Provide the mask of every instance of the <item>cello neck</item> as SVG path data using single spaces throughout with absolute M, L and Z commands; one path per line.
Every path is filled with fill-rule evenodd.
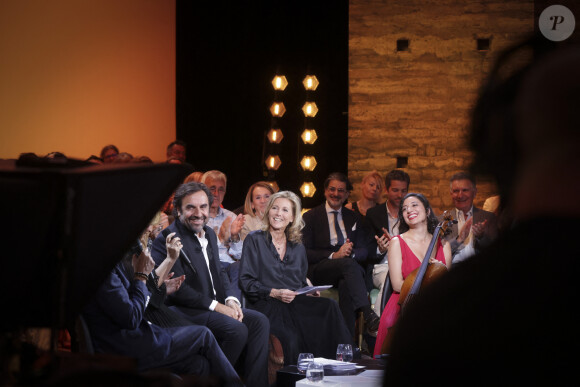
M 432 253 L 437 241 L 442 226 L 438 225 L 435 230 L 427 251 L 425 256 L 418 271 L 414 282 L 409 292 L 408 296 L 412 296 L 418 293 L 424 276 L 427 270 L 429 263 L 429 258 L 431 257 Z

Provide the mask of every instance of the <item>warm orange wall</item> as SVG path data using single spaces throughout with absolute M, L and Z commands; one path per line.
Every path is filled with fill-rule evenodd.
M 157 162 L 165 159 L 165 146 L 175 138 L 175 0 L 1 0 L 0 5 L 0 158 L 15 158 L 22 152 L 33 152 L 41 156 L 52 151 L 61 151 L 70 157 L 85 158 L 92 154 L 98 154 L 104 145 L 111 143 L 134 155 L 147 155 Z

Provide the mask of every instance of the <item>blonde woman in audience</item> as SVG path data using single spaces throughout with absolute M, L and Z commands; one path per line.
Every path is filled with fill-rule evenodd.
M 185 178 L 184 183 L 195 182 L 201 182 L 201 179 L 204 173 L 205 172 L 197 171 L 192 173 Z
M 373 171 L 364 176 L 361 185 L 361 198 L 355 202 L 350 202 L 346 204 L 346 208 L 350 209 L 358 213 L 363 217 L 366 216 L 367 210 L 379 204 L 380 197 L 383 188 L 382 177 L 377 171 Z
M 245 222 L 241 232 L 241 237 L 243 241 L 249 232 L 261 229 L 263 225 L 262 220 L 266 206 L 267 206 L 270 197 L 274 192 L 274 188 L 266 182 L 260 181 L 253 184 L 249 189 L 246 196 L 244 207 L 244 212 Z

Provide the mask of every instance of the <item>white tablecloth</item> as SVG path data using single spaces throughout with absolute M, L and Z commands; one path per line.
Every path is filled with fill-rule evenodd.
M 378 387 L 382 386 L 383 378 L 383 370 L 366 370 L 357 375 L 347 376 L 325 376 L 322 382 L 316 383 L 311 383 L 305 378 L 296 382 L 296 387 L 314 386 L 333 387 Z

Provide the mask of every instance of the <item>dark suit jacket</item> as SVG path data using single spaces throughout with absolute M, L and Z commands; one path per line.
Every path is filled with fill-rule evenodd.
M 341 246 L 332 246 L 330 243 L 330 234 L 328 218 L 325 206 L 325 202 L 304 214 L 305 227 L 303 230 L 303 243 L 306 249 L 309 266 L 314 265 L 324 259 L 328 259 L 331 253 L 338 251 Z M 368 244 L 368 237 L 364 229 L 360 216 L 353 211 L 343 207 L 342 210 L 342 216 L 348 239 L 353 243 L 353 248 L 354 258 L 359 262 L 364 262 L 367 258 L 368 252 L 367 248 Z
M 223 304 L 226 298 L 234 295 L 231 286 L 228 276 L 219 259 L 219 251 L 217 245 L 217 238 L 214 231 L 208 227 L 204 228 L 208 242 L 207 252 L 212 272 L 213 284 L 217 293 L 214 298 L 213 290 L 208 268 L 198 238 L 177 219 L 154 240 L 152 247 L 152 256 L 158 266 L 165 258 L 167 253 L 166 248 L 166 235 L 174 231 L 179 236 L 183 245 L 182 253 L 172 269 L 175 278 L 185 274 L 186 279 L 177 292 L 168 297 L 169 302 L 175 306 L 188 308 L 187 314 L 195 314 L 209 311 L 209 307 L 214 299 Z
M 389 218 L 385 202 L 369 209 L 368 209 L 363 223 L 367 233 L 371 236 L 368 248 L 369 252 L 369 257 L 376 255 L 376 260 L 380 260 L 384 258 L 384 254 L 377 254 L 377 244 L 373 235 L 379 236 L 379 237 L 383 235 L 382 227 L 388 230 L 394 225 L 389 223 Z
M 146 300 L 151 294 L 143 282 L 134 280 L 129 276 L 122 263 L 118 263 L 110 275 L 102 284 L 91 301 L 85 308 L 83 314 L 89 327 L 96 352 L 113 353 L 137 358 L 141 370 L 158 364 L 170 352 L 172 339 L 166 330 L 153 324 L 148 324 L 143 317 L 146 307 Z
M 497 224 L 497 218 L 493 213 L 474 207 L 473 208 L 473 224 L 479 223 L 488 220 L 483 235 L 479 238 L 474 238 L 474 247 L 476 251 L 478 251 L 487 246 L 496 238 L 498 233 Z M 452 251 L 452 255 L 454 255 L 462 250 L 464 246 L 463 244 L 457 242 L 456 238 L 457 238 L 459 232 L 457 223 L 454 223 L 451 229 L 451 233 L 446 236 L 446 238 L 450 244 Z M 453 207 L 450 211 L 455 219 L 456 210 Z M 443 219 L 442 215 L 438 216 L 439 222 Z

